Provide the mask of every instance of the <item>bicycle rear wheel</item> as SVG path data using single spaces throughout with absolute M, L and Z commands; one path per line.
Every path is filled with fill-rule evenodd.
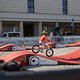
M 40 49 L 39 46 L 40 45 L 34 45 L 32 48 L 32 52 L 37 53 L 38 53 Z

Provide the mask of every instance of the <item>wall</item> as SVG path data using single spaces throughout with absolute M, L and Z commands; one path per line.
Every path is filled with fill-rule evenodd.
M 62 0 L 35 0 L 35 13 L 42 13 L 55 14 L 61 14 L 62 12 Z
M 27 12 L 27 0 L 0 0 L 0 11 L 4 11 L 17 12 Z
M 35 8 L 35 13 L 41 13 L 56 14 L 62 14 L 62 0 L 34 0 L 35 4 L 34 2 Z M 0 0 L 0 11 L 4 11 L 17 12 L 27 12 L 27 0 Z M 71 15 L 80 15 L 80 0 L 68 0 L 68 14 Z
M 80 0 L 68 0 L 68 14 L 71 15 L 80 15 Z
M 70 15 L 61 15 L 62 13 L 62 0 L 34 0 L 35 4 L 35 13 L 27 13 L 27 0 L 0 0 L 0 20 L 15 21 L 43 21 L 47 22 L 45 21 L 51 22 L 55 22 L 57 21 L 62 22 L 60 21 L 65 22 L 71 22 L 72 18 L 76 19 L 75 20 L 75 22 L 80 22 L 80 16 L 74 16 L 77 15 L 79 15 L 80 13 L 79 5 L 80 1 L 78 0 L 74 1 L 76 0 L 68 0 L 68 14 Z M 71 14 L 76 14 L 74 15 Z

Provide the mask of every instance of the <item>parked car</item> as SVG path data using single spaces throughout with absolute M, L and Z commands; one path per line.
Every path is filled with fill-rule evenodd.
M 7 32 L 3 33 L 1 37 L 21 37 L 21 33 L 19 32 Z

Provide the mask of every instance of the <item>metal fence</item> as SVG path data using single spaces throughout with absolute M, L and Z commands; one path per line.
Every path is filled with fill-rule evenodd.
M 0 45 L 8 44 L 11 43 L 20 45 L 33 46 L 35 44 L 40 44 L 38 43 L 40 36 L 36 36 L 38 37 L 18 37 L 14 38 L 16 37 L 10 38 L 0 38 Z M 79 40 L 80 40 L 80 36 L 54 36 L 52 39 L 53 41 L 59 43 L 64 44 L 67 43 L 65 44 L 75 42 Z M 48 37 L 49 37 L 49 36 L 48 35 Z

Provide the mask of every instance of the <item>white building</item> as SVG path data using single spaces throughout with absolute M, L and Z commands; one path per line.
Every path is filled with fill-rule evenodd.
M 73 30 L 68 28 L 68 29 L 66 28 L 65 30 L 65 26 L 70 26 L 73 19 L 74 19 L 74 24 L 77 29 L 75 29 L 76 34 L 77 33 L 80 33 L 80 0 L 0 0 L 0 34 L 4 33 L 2 32 L 12 31 L 14 27 L 15 29 L 16 27 L 16 31 L 20 31 L 22 34 L 22 36 L 36 36 L 41 35 L 42 30 L 45 29 L 49 32 L 54 30 L 55 26 L 59 26 L 61 30 L 65 32 L 66 31 L 70 33 L 71 32 L 72 34 Z

